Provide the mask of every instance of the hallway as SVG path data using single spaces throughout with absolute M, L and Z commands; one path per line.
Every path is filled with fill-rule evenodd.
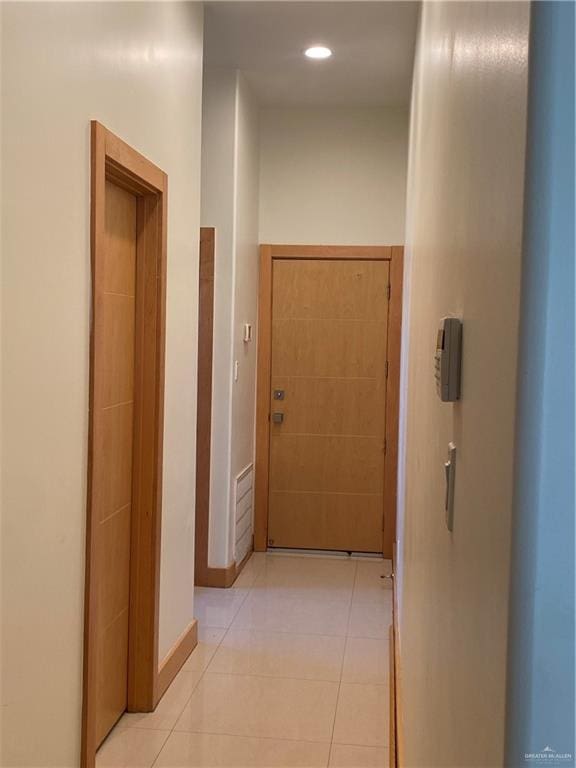
M 346 766 L 358 768 L 388 765 L 389 670 L 388 638 L 392 615 L 392 581 L 381 576 L 391 571 L 389 561 L 254 553 L 230 590 L 199 588 L 195 594 L 195 611 L 199 627 L 199 643 L 153 714 L 125 714 L 97 755 L 97 768 L 161 768 L 195 766 L 254 766 L 286 768 L 293 766 Z

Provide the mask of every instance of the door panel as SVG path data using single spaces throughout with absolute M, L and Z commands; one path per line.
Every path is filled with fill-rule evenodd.
M 317 434 L 348 435 L 353 434 L 378 437 L 384 434 L 385 414 L 382 404 L 385 397 L 385 381 L 381 379 L 358 379 L 277 377 L 272 380 L 272 390 L 290 391 L 289 399 L 282 402 L 273 402 L 273 410 L 283 410 L 285 420 L 277 432 L 283 434 Z M 363 407 L 359 409 L 357 403 L 362 403 Z
M 126 708 L 127 697 L 130 572 L 134 386 L 136 235 L 137 202 L 136 196 L 107 181 L 105 200 L 105 254 L 102 262 L 101 287 L 96 296 L 96 316 L 99 326 L 97 355 L 99 375 L 95 383 L 94 400 L 93 512 L 97 521 L 95 542 L 100 574 L 97 587 L 97 615 L 96 626 L 98 663 L 96 703 L 96 740 L 100 744 Z
M 383 442 L 380 438 L 334 435 L 287 435 L 275 434 L 271 444 L 271 474 L 274 479 L 273 490 L 323 491 L 327 493 L 381 493 L 383 482 Z
M 270 423 L 269 540 L 271 546 L 376 551 L 382 551 L 386 384 L 386 368 L 389 266 L 388 261 L 286 259 L 273 261 L 271 413 L 282 413 L 283 421 Z M 275 399 L 274 390 L 283 391 L 283 399 Z
M 381 551 L 382 543 L 382 520 L 383 498 L 382 494 L 355 494 L 288 492 L 273 492 L 270 499 L 276 513 L 270 521 L 269 536 L 284 547 L 295 548 L 304 546 L 303 542 L 311 542 L 310 547 L 315 549 L 346 550 L 373 552 Z
M 273 296 L 278 317 L 359 319 L 387 321 L 387 303 L 381 294 L 383 261 L 370 261 L 344 260 L 337 263 L 332 260 L 310 260 L 300 259 L 295 269 L 296 260 L 277 260 L 274 265 L 274 274 L 277 290 Z
M 301 376 L 318 378 L 335 377 L 348 379 L 353 378 L 368 378 L 377 379 L 382 372 L 386 353 L 386 321 L 374 322 L 369 321 L 314 318 L 279 318 L 273 308 L 273 376 Z

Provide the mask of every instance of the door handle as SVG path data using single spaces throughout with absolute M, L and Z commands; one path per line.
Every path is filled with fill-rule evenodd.
M 453 531 L 454 517 L 454 504 L 455 482 L 456 460 L 456 446 L 451 442 L 448 448 L 448 461 L 444 463 L 446 489 L 445 498 L 445 513 L 446 525 L 449 531 Z
M 273 412 L 272 415 L 272 419 L 273 423 L 277 424 L 281 424 L 283 422 L 284 418 L 284 413 L 280 412 Z

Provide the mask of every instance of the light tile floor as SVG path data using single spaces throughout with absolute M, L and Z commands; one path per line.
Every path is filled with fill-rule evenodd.
M 388 765 L 389 703 L 388 657 L 388 632 L 392 619 L 391 581 L 380 577 L 390 572 L 390 562 L 382 560 L 260 554 L 254 553 L 231 590 L 198 588 L 195 592 L 195 613 L 199 626 L 199 643 L 153 714 L 125 714 L 97 753 L 97 768 L 327 768 L 383 768 Z

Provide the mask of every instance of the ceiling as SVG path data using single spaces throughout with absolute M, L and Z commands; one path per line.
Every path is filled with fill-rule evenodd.
M 322 106 L 401 106 L 409 103 L 419 3 L 413 1 L 395 2 L 247 2 L 236 0 L 232 2 L 206 2 L 205 61 L 207 68 L 236 68 L 243 71 L 261 104 L 279 106 L 313 105 Z M 334 54 L 329 60 L 311 61 L 302 56 L 304 49 L 314 44 L 323 44 L 331 48 Z

